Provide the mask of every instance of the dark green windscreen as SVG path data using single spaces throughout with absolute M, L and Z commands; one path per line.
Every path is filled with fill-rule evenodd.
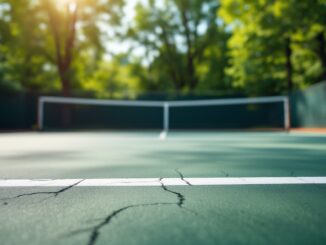
M 138 107 L 116 106 L 96 106 L 74 105 L 69 105 L 46 103 L 44 109 L 44 129 L 54 130 L 67 129 L 111 129 L 132 130 L 161 129 L 163 126 L 163 109 L 159 107 Z
M 30 94 L 17 93 L 9 94 L 0 93 L 0 130 L 23 130 L 35 128 L 36 124 L 37 99 L 37 96 Z
M 69 105 L 46 103 L 44 109 L 44 129 L 52 130 L 69 129 L 100 129 L 129 130 L 142 130 L 163 129 L 163 107 L 144 107 L 138 106 L 134 107 L 126 106 L 99 106 Z M 280 128 L 284 128 L 284 118 L 283 103 L 270 103 L 266 104 L 234 105 L 212 106 L 170 107 L 169 113 L 169 121 L 170 129 L 182 130 L 201 129 L 229 129 Z
M 312 86 L 306 90 L 294 92 L 291 97 L 291 105 L 292 123 L 292 127 L 326 127 L 326 82 L 323 82 Z
M 283 128 L 284 126 L 283 103 L 273 103 L 269 104 L 262 104 L 240 105 L 207 106 L 193 107 L 178 107 L 170 109 L 170 125 L 172 129 L 235 129 L 274 128 Z

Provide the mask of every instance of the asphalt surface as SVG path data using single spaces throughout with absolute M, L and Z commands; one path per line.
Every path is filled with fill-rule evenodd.
M 1 244 L 192 244 L 326 244 L 326 185 L 314 185 L 292 185 L 212 186 L 100 187 L 14 187 L 0 187 L 0 234 Z M 158 141 L 158 132 L 136 133 L 34 133 L 4 134 L 0 135 L 0 179 L 133 178 L 179 178 L 178 171 L 186 177 L 247 177 L 326 176 L 326 137 L 316 135 L 273 133 L 171 133 L 165 141 Z

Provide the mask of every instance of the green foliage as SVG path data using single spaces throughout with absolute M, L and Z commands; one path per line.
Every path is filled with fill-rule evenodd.
M 1 28 L 0 37 L 1 41 L 0 45 L 1 53 L 1 65 L 3 73 L 2 77 L 3 89 L 13 90 L 18 90 L 24 88 L 29 90 L 33 89 L 37 89 L 44 86 L 44 82 L 39 84 L 36 78 L 42 76 L 42 68 L 46 60 L 39 52 L 38 45 L 40 41 L 40 36 L 38 31 L 35 27 L 40 23 L 35 13 L 35 8 L 31 7 L 29 3 L 30 1 L 21 0 L 19 1 L 11 0 L 9 1 L 3 1 L 0 3 L 1 15 L 2 17 L 0 21 Z M 30 13 L 27 19 L 26 11 Z
M 149 62 L 148 78 L 147 85 L 155 90 L 161 90 L 192 91 L 201 87 L 202 88 L 212 89 L 217 88 L 227 81 L 222 79 L 224 79 L 224 69 L 227 63 L 227 57 L 222 52 L 228 37 L 223 27 L 218 25 L 218 20 L 216 13 L 219 3 L 215 0 L 206 1 L 202 0 L 172 0 L 170 1 L 144 1 L 139 3 L 136 7 L 136 11 L 135 22 L 132 24 L 126 37 L 144 47 L 146 51 L 145 59 Z M 215 82 L 214 86 L 208 86 L 214 78 Z
M 132 97 L 141 92 L 209 92 L 229 93 L 234 91 L 251 95 L 265 95 L 285 93 L 291 82 L 295 88 L 302 88 L 326 78 L 326 0 L 311 0 L 307 1 L 287 0 L 139 0 L 135 6 L 135 17 L 126 16 L 126 7 L 131 6 L 128 0 L 71 0 L 70 2 L 62 0 L 0 0 L 0 91 L 18 91 L 57 92 L 65 89 L 74 92 L 86 92 L 102 98 L 109 97 L 119 98 L 128 96 Z M 114 50 L 114 43 L 129 46 L 129 50 L 118 52 Z
M 104 51 L 98 26 L 96 21 L 100 16 L 100 11 L 103 11 L 103 2 L 97 4 L 96 1 L 84 0 L 78 0 L 78 16 L 75 24 L 78 30 L 75 38 L 72 28 L 71 9 L 68 9 L 68 5 L 60 4 L 60 1 L 44 0 L 31 1 L 29 0 L 3 0 L 0 7 L 5 14 L 1 20 L 1 47 L 3 59 L 1 67 L 7 67 L 3 81 L 10 81 L 10 83 L 20 85 L 16 86 L 26 90 L 41 91 L 57 91 L 62 89 L 60 82 L 62 79 L 60 72 L 59 59 L 62 58 L 62 66 L 69 64 L 66 74 L 66 79 L 70 80 L 71 85 L 71 89 L 76 90 L 80 89 L 82 81 L 81 76 L 78 72 L 83 70 L 82 65 L 86 70 L 86 65 L 90 63 L 95 63 L 100 60 Z M 87 55 L 87 62 L 83 63 L 85 59 Z M 72 45 L 68 45 L 71 41 Z
M 250 1 L 240 0 L 222 0 L 219 15 L 227 22 L 232 30 L 233 34 L 228 44 L 231 58 L 231 66 L 227 68 L 227 74 L 232 77 L 234 86 L 245 89 L 248 93 L 255 94 L 273 94 L 285 92 L 287 87 L 286 80 L 291 75 L 296 89 L 300 88 L 316 82 L 320 81 L 322 72 L 321 61 L 316 51 L 313 47 L 316 43 L 316 37 L 320 32 L 325 33 L 325 20 L 326 8 L 325 1 L 265 0 L 254 0 Z M 294 72 L 289 74 L 286 68 L 286 43 L 289 39 L 292 53 L 290 57 Z
M 83 90 L 89 91 L 95 94 L 100 98 L 116 98 L 135 97 L 138 91 L 139 85 L 139 79 L 132 75 L 132 66 L 128 64 L 124 55 L 115 57 L 113 61 L 104 61 L 100 63 L 95 73 L 94 73 L 86 79 L 82 86 Z

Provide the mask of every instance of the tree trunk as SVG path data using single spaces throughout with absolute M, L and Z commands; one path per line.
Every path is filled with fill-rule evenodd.
M 58 62 L 58 70 L 61 84 L 62 88 L 62 93 L 64 97 L 68 97 L 72 94 L 71 93 L 70 79 L 68 75 L 70 68 L 71 67 L 62 67 L 64 66 L 59 63 L 61 62 Z
M 192 92 L 195 89 L 198 83 L 198 79 L 197 78 L 195 69 L 194 60 L 191 54 L 188 55 L 187 67 L 187 71 L 188 73 L 190 86 L 189 86 Z
M 287 83 L 287 87 L 288 93 L 291 93 L 293 89 L 293 67 L 291 59 L 292 57 L 292 53 L 291 42 L 290 38 L 287 38 L 286 41 L 285 53 L 286 57 L 286 65 Z
M 62 35 L 60 27 L 62 28 L 62 26 L 58 26 L 57 19 L 58 14 L 57 13 L 58 10 L 50 2 L 46 2 L 46 6 L 48 10 L 50 25 L 52 28 L 55 47 L 56 63 L 62 87 L 62 92 L 63 96 L 68 97 L 71 95 L 71 80 L 70 73 L 73 59 L 73 55 L 74 47 L 76 36 L 76 26 L 78 18 L 78 6 L 77 4 L 74 10 L 70 10 L 68 4 L 66 11 L 67 18 L 66 27 L 65 31 L 66 35 Z M 71 124 L 72 118 L 70 105 L 63 105 L 62 110 L 62 126 L 67 129 Z
M 326 82 L 326 44 L 325 37 L 323 32 L 321 32 L 317 35 L 318 47 L 318 55 L 321 61 L 322 67 L 322 80 L 325 80 Z
M 198 83 L 198 80 L 196 76 L 196 70 L 194 62 L 193 43 L 192 34 L 189 25 L 189 20 L 187 16 L 187 10 L 185 6 L 182 6 L 180 9 L 181 13 L 182 21 L 184 29 L 187 47 L 187 76 L 189 80 L 187 81 L 189 85 L 190 90 L 193 91 L 196 87 Z
M 162 41 L 163 41 L 167 51 L 166 55 L 163 55 L 163 57 L 166 61 L 168 65 L 169 74 L 173 82 L 175 88 L 177 92 L 180 92 L 184 86 L 184 80 L 182 77 L 182 73 L 178 70 L 177 65 L 178 60 L 175 53 L 175 47 L 170 43 L 166 29 L 163 25 L 161 25 L 162 33 Z
M 68 104 L 64 104 L 62 107 L 62 115 L 61 113 L 62 121 L 62 127 L 67 129 L 68 128 L 71 126 L 72 119 L 71 110 L 71 106 Z M 69 71 L 65 71 L 64 73 L 63 71 L 61 78 L 62 88 L 62 92 L 64 97 L 69 97 L 71 94 L 70 83 L 69 79 L 66 78 L 67 75 L 64 75 Z M 60 73 L 61 75 L 61 72 Z

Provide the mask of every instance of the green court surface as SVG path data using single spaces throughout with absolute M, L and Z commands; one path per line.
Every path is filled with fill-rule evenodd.
M 170 132 L 165 140 L 159 140 L 159 132 L 129 132 L 123 133 L 104 132 L 74 133 L 17 133 L 0 135 L 0 227 L 1 244 L 192 244 L 326 244 L 326 183 L 315 183 L 315 177 L 326 177 L 326 136 L 277 132 L 270 133 Z M 202 185 L 192 184 L 196 177 L 205 180 L 212 178 L 236 182 L 230 185 L 218 184 Z M 112 180 L 124 178 L 123 184 L 97 184 L 91 186 L 89 181 L 100 179 Z M 265 177 L 277 181 L 273 184 L 264 183 L 248 184 L 245 178 L 255 178 Z M 300 183 L 281 183 L 285 176 Z M 61 183 L 68 180 L 70 184 L 42 185 L 41 183 Z M 33 180 L 25 183 L 38 183 L 34 185 L 22 184 L 21 180 Z M 173 179 L 183 184 L 166 184 Z M 139 186 L 132 186 L 136 179 L 141 179 Z M 312 182 L 304 182 L 304 177 L 311 177 Z

